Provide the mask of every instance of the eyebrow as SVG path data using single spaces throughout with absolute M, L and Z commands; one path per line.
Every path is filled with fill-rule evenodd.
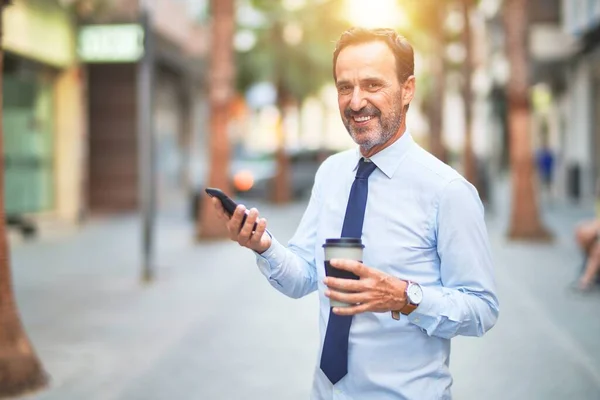
M 362 82 L 383 82 L 384 80 L 382 78 L 378 77 L 366 77 L 366 78 L 359 80 Z
M 367 77 L 360 79 L 360 82 L 383 82 L 383 79 L 379 77 L 371 76 L 369 77 Z M 336 87 L 337 87 L 350 84 L 350 81 L 346 80 L 341 80 L 336 83 Z

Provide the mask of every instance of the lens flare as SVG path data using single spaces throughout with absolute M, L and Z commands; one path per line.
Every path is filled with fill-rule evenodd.
M 369 1 L 361 0 L 347 0 L 347 10 L 348 20 L 354 25 L 369 28 L 383 27 L 388 28 L 406 28 L 408 22 L 403 11 L 399 6 L 397 0 L 373 0 Z

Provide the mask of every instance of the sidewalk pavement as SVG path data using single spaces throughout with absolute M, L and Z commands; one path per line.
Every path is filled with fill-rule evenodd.
M 488 214 L 487 222 L 493 253 L 500 305 L 500 317 L 496 326 L 482 340 L 460 337 L 453 342 L 453 354 L 451 368 L 455 373 L 454 393 L 457 399 L 600 399 L 600 319 L 598 315 L 600 307 L 600 292 L 581 294 L 568 288 L 577 278 L 582 259 L 573 237 L 574 228 L 578 222 L 593 216 L 593 203 L 574 204 L 566 201 L 556 201 L 552 204 L 541 204 L 542 218 L 556 237 L 552 244 L 537 244 L 512 242 L 506 239 L 509 209 L 509 195 L 507 190 L 499 190 L 492 213 Z
M 317 360 L 317 299 L 314 294 L 299 300 L 289 299 L 272 289 L 257 270 L 252 253 L 228 241 L 193 244 L 193 228 L 184 215 L 173 214 L 159 218 L 157 255 L 158 275 L 153 285 L 140 285 L 140 226 L 136 216 L 90 222 L 81 230 L 31 243 L 18 243 L 12 247 L 13 270 L 18 303 L 28 333 L 52 380 L 48 389 L 23 398 L 40 400 L 287 399 L 308 399 L 313 369 Z M 559 202 L 544 212 L 544 219 L 557 236 L 553 244 L 512 243 L 505 239 L 507 195 L 500 192 L 487 220 L 493 250 L 501 308 L 499 323 L 484 338 L 458 338 L 453 341 L 451 367 L 455 380 L 453 391 L 456 399 L 560 399 L 597 400 L 600 396 L 600 294 L 584 295 L 571 292 L 566 288 L 574 279 L 581 260 L 572 238 L 574 223 L 592 213 L 591 205 L 575 206 Z M 285 243 L 291 236 L 304 209 L 304 202 L 282 207 L 257 204 L 269 221 L 270 230 Z

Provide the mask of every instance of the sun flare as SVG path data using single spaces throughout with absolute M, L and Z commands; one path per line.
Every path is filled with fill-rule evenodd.
M 369 28 L 381 27 L 396 28 L 396 29 L 406 27 L 407 21 L 402 9 L 399 6 L 397 0 L 347 0 L 347 10 L 348 20 L 354 25 Z

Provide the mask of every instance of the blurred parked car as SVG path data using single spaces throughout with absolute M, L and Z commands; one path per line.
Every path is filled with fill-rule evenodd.
M 233 193 L 228 193 L 234 200 L 249 199 L 260 199 L 264 201 L 269 201 L 272 186 L 275 178 L 277 165 L 274 154 L 238 154 L 230 163 L 230 183 Z M 314 181 L 314 177 L 321 162 L 334 152 L 322 150 L 303 150 L 289 153 L 291 186 L 293 200 L 309 197 Z M 204 191 L 205 185 L 206 173 L 197 179 L 198 183 L 191 198 L 191 214 L 193 218 L 197 219 L 198 202 L 205 200 L 206 196 Z

